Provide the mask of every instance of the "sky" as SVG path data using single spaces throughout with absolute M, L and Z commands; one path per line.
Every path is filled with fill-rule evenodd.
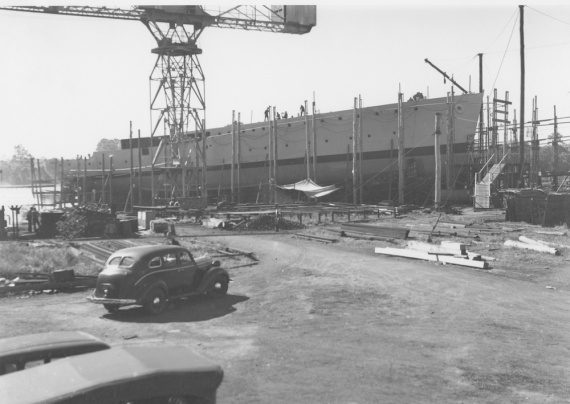
M 494 87 L 502 100 L 508 90 L 512 110 L 520 111 L 520 57 L 519 8 L 516 3 L 456 2 L 403 2 L 365 3 L 317 2 L 317 25 L 305 36 L 207 27 L 198 42 L 203 51 L 200 59 L 206 80 L 207 128 L 229 125 L 234 110 L 241 113 L 241 121 L 247 123 L 263 120 L 263 112 L 268 105 L 275 105 L 278 111 L 296 115 L 304 100 L 312 101 L 314 95 L 318 111 L 325 112 L 352 108 L 354 97 L 361 95 L 364 107 L 396 103 L 400 88 L 406 100 L 419 91 L 431 98 L 445 96 L 452 88 L 437 71 L 423 61 L 427 58 L 466 89 L 477 92 L 479 87 L 479 53 L 483 53 L 483 84 L 485 95 L 492 99 Z M 101 138 L 128 138 L 131 120 L 135 135 L 140 130 L 142 136 L 150 136 L 149 77 L 156 58 L 150 51 L 157 44 L 141 22 L 18 12 L 0 10 L 0 159 L 11 158 L 16 145 L 21 144 L 36 158 L 74 158 L 92 153 Z M 553 119 L 555 105 L 559 119 L 570 116 L 570 5 L 545 2 L 524 6 L 525 68 L 525 121 L 531 120 L 532 99 L 537 95 L 540 119 Z M 538 133 L 544 138 L 553 132 L 552 126 L 541 126 Z M 559 131 L 564 136 L 568 125 L 561 123 Z M 130 7 L 116 1 L 108 7 Z

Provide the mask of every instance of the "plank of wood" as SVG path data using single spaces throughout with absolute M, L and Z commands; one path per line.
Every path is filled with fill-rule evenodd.
M 444 255 L 430 254 L 429 253 L 405 249 L 391 248 L 390 247 L 384 248 L 379 248 L 375 248 L 375 253 L 394 256 L 425 260 L 435 262 L 441 262 L 458 265 L 483 269 L 488 269 L 488 263 L 484 261 L 477 261 L 461 258 L 457 258 Z
M 454 246 L 449 247 L 445 245 L 440 245 L 411 240 L 407 242 L 408 247 L 415 250 L 423 251 L 431 253 L 443 254 L 452 255 L 462 255 L 462 252 L 465 251 L 465 248 L 462 250 L 458 248 L 454 248 Z
M 557 249 L 545 246 L 538 244 L 529 244 L 513 240 L 506 240 L 504 244 L 506 246 L 508 246 L 523 249 L 527 249 L 536 251 L 541 252 L 546 252 L 554 255 L 558 255 L 561 253 Z
M 568 233 L 564 232 L 559 232 L 541 231 L 536 230 L 533 232 L 540 234 L 553 235 L 560 236 L 564 236 Z

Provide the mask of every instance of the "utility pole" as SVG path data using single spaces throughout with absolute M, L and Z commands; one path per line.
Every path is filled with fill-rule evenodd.
M 520 171 L 519 176 L 520 180 L 518 185 L 523 188 L 524 184 L 523 176 L 524 164 L 524 125 L 525 119 L 524 115 L 525 101 L 525 64 L 524 41 L 524 5 L 519 5 L 520 15 L 520 49 L 521 71 L 520 115 L 519 151 L 520 152 L 519 159 Z

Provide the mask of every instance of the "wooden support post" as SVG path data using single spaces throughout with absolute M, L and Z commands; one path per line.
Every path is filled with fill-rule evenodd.
M 134 185 L 134 177 L 133 179 L 134 173 L 133 157 L 132 132 L 132 121 L 130 121 L 129 138 L 130 161 L 130 182 L 128 197 L 130 196 L 129 211 L 133 211 L 132 192 Z
M 106 183 L 105 162 L 105 155 L 103 152 L 101 155 L 102 159 L 101 176 L 101 204 L 104 205 L 106 204 Z
M 524 186 L 523 176 L 524 166 L 524 154 L 525 144 L 524 140 L 525 108 L 525 63 L 524 40 L 524 5 L 519 5 L 520 14 L 520 18 L 519 22 L 520 26 L 520 48 L 521 70 L 520 109 L 520 122 L 519 145 L 519 166 L 520 164 L 519 173 L 519 188 Z
M 82 194 L 83 204 L 86 204 L 87 202 L 87 196 L 86 198 L 87 192 L 87 159 L 84 155 L 83 161 L 84 165 L 83 174 L 83 185 Z
M 353 200 L 353 204 L 357 205 L 357 168 L 356 164 L 357 154 L 357 144 L 358 146 L 357 139 L 357 98 L 354 96 L 353 119 L 352 144 L 352 178 Z
M 60 182 L 60 208 L 63 208 L 64 206 L 64 161 L 63 157 L 61 157 L 60 162 L 61 171 Z
M 238 112 L 237 133 L 237 189 L 237 203 L 241 205 L 241 113 Z
M 81 204 L 81 200 L 79 190 L 80 186 L 79 185 L 79 178 L 81 170 L 80 169 L 80 158 L 78 155 L 76 158 L 76 177 L 75 175 L 76 182 L 76 190 L 75 188 L 77 200 L 78 205 Z
M 53 181 L 54 179 L 53 188 L 53 203 L 54 209 L 56 208 L 57 200 L 57 157 L 54 162 L 54 176 Z
M 553 189 L 558 190 L 558 176 L 557 176 L 559 156 L 558 143 L 559 134 L 558 133 L 558 126 L 557 119 L 556 106 L 554 106 L 554 129 L 552 145 L 553 149 Z M 522 176 L 522 171 L 521 174 Z
M 359 201 L 362 205 L 363 201 L 363 192 L 362 169 L 363 149 L 362 126 L 362 100 L 359 94 L 359 100 L 358 123 L 358 157 L 359 165 L 358 172 L 359 194 Z
M 143 205 L 142 198 L 142 150 L 141 137 L 140 128 L 138 131 L 138 197 L 137 201 L 139 205 Z
M 311 149 L 309 137 L 308 121 L 307 110 L 307 100 L 305 100 L 304 103 L 304 122 L 305 126 L 306 148 L 306 173 L 307 179 L 311 179 L 310 172 L 310 163 Z
M 110 163 L 109 172 L 109 205 L 111 209 L 111 212 L 114 213 L 113 189 L 113 155 L 109 155 L 109 165 Z
M 38 183 L 39 189 L 40 203 L 40 207 L 43 207 L 44 201 L 43 194 L 43 190 L 41 177 L 41 173 L 40 160 L 38 159 L 36 159 L 38 174 Z
M 393 175 L 393 152 L 394 140 L 390 138 L 390 151 L 389 172 L 389 189 L 388 200 L 392 201 L 392 195 Z
M 441 151 L 440 147 L 441 123 L 441 114 L 436 112 L 435 117 L 435 123 L 434 144 L 435 166 L 435 206 L 438 207 L 441 205 Z
M 235 140 L 235 110 L 232 110 L 232 120 L 231 129 L 232 127 L 231 136 L 232 136 L 231 141 L 231 145 L 232 149 L 231 154 L 231 162 L 230 185 L 230 189 L 231 201 L 234 202 L 234 195 L 235 189 L 234 191 L 235 163 L 236 158 L 235 153 L 236 149 Z
M 207 133 L 206 132 L 205 119 L 202 119 L 202 157 L 201 161 L 202 169 L 201 174 L 202 172 L 202 188 L 201 197 L 204 201 L 204 205 L 207 205 L 208 199 L 208 194 L 207 171 L 207 162 L 206 141 L 206 137 Z
M 153 148 L 154 144 L 154 136 L 153 138 L 154 131 L 151 132 L 150 141 L 149 153 L 151 164 L 151 206 L 155 206 L 155 190 L 154 171 L 154 163 L 155 161 Z
M 315 105 L 316 107 L 315 95 L 313 91 L 312 115 L 312 144 L 313 160 L 312 158 L 313 166 L 313 180 L 316 184 L 317 180 L 317 149 L 316 132 Z
M 30 160 L 31 170 L 32 190 L 33 195 L 35 195 L 38 206 L 40 203 L 40 198 L 39 194 L 37 190 L 37 182 L 35 176 L 35 162 L 33 157 L 31 157 Z
M 276 112 L 276 108 L 274 105 L 273 110 L 273 157 L 274 161 L 273 168 L 273 200 L 276 205 L 278 202 L 277 192 L 278 178 L 278 156 L 277 125 Z
M 272 130 L 273 132 L 272 125 L 273 125 L 270 110 L 268 120 L 269 127 L 268 138 L 269 145 L 268 156 L 269 154 L 268 161 L 268 193 L 267 197 L 268 199 L 268 203 L 271 203 L 272 192 L 273 180 L 273 141 Z
M 405 162 L 404 155 L 404 133 L 403 116 L 403 112 L 402 103 L 403 95 L 400 91 L 398 94 L 398 196 L 399 196 L 398 200 L 400 205 L 404 204 L 404 195 L 405 181 L 404 162 Z
M 452 103 L 450 94 L 448 91 L 447 96 L 447 127 L 446 150 L 446 187 L 448 194 L 451 190 L 452 178 L 453 177 L 452 170 L 452 122 L 452 115 L 453 103 Z

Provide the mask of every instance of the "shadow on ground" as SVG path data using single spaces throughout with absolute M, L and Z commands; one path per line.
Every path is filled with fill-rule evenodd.
M 194 322 L 207 321 L 216 318 L 222 317 L 231 313 L 237 310 L 233 305 L 249 300 L 249 297 L 242 295 L 235 295 L 229 294 L 221 298 L 211 298 L 201 295 L 191 297 L 177 300 L 169 304 L 165 311 L 160 314 L 154 316 L 146 314 L 142 307 L 135 307 L 123 308 L 114 314 L 109 313 L 102 316 L 104 318 L 120 322 L 141 323 L 161 323 Z

